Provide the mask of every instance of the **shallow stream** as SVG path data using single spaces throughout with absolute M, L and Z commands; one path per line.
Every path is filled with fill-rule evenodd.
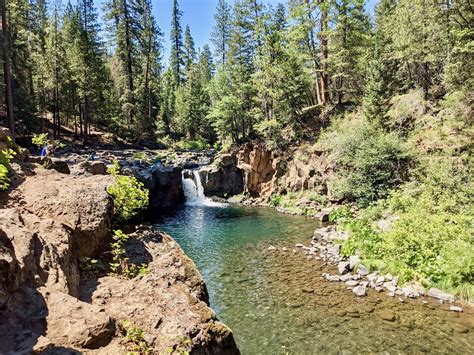
M 197 265 L 208 287 L 211 305 L 220 319 L 233 330 L 238 347 L 244 355 L 266 354 L 389 353 L 441 353 L 474 354 L 474 312 L 466 308 L 462 314 L 449 311 L 449 305 L 441 305 L 431 300 L 425 305 L 422 299 L 401 301 L 370 290 L 368 297 L 358 298 L 341 283 L 333 283 L 323 280 L 321 276 L 322 272 L 336 272 L 333 267 L 324 265 L 321 261 L 306 258 L 300 250 L 293 252 L 295 243 L 309 244 L 313 232 L 317 225 L 314 219 L 283 215 L 271 209 L 247 208 L 234 206 L 225 208 L 194 205 L 184 207 L 172 215 L 161 217 L 156 226 L 172 235 Z M 271 246 L 276 246 L 276 251 L 267 250 Z

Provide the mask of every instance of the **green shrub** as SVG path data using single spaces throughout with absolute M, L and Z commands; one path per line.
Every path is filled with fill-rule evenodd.
M 129 268 L 128 261 L 129 260 L 126 256 L 126 251 L 124 247 L 124 243 L 128 241 L 129 236 L 124 233 L 120 230 L 115 230 L 112 237 L 113 241 L 111 244 L 111 251 L 113 260 L 110 265 L 111 271 L 117 274 L 122 274 L 127 272 Z
M 10 172 L 10 162 L 16 154 L 14 150 L 10 149 L 6 149 L 4 150 L 0 150 L 0 191 L 5 190 L 7 190 L 10 185 L 11 180 L 9 176 Z
M 330 153 L 329 158 L 336 168 L 336 178 L 329 182 L 330 189 L 335 196 L 341 198 L 353 199 L 361 206 L 365 207 L 373 201 L 386 197 L 390 189 L 394 188 L 403 181 L 407 173 L 410 156 L 404 143 L 400 141 L 396 134 L 383 131 L 380 127 L 372 125 L 365 119 L 356 114 L 349 114 L 334 123 L 332 128 L 323 133 L 319 146 Z
M 131 322 L 129 320 L 125 320 L 121 322 L 121 327 L 125 334 L 125 340 L 131 345 L 132 351 L 141 354 L 151 354 L 153 350 L 144 338 L 144 332 L 142 328 L 132 326 Z
M 329 217 L 329 221 L 335 223 L 333 222 L 338 222 L 351 219 L 353 216 L 350 205 L 346 205 L 335 209 L 330 212 Z
M 463 162 L 458 159 L 437 157 L 439 159 L 430 159 L 417 169 L 417 180 L 406 184 L 396 191 L 392 192 L 386 202 L 381 202 L 363 211 L 358 219 L 343 220 L 341 227 L 350 231 L 350 238 L 342 244 L 342 253 L 347 256 L 359 251 L 366 266 L 374 266 L 398 275 L 402 283 L 416 279 L 428 287 L 434 286 L 454 293 L 466 299 L 474 299 L 474 227 L 472 222 L 474 218 L 473 200 L 474 184 L 469 162 Z M 373 227 L 373 222 L 381 217 L 384 206 L 398 218 L 387 232 L 379 233 Z
M 47 145 L 49 141 L 47 133 L 43 133 L 39 134 L 33 134 L 33 136 L 31 140 L 33 142 L 31 143 L 35 145 L 39 148 L 41 148 Z
M 143 152 L 136 152 L 133 154 L 133 158 L 134 160 L 143 161 L 147 160 L 147 157 L 145 153 Z
M 178 149 L 187 150 L 201 151 L 205 150 L 210 149 L 210 144 L 203 140 L 187 140 L 185 141 L 180 141 L 175 144 L 175 145 Z
M 281 203 L 283 199 L 284 198 L 280 195 L 274 194 L 270 196 L 270 205 L 274 207 L 278 207 Z
M 119 169 L 118 162 L 114 162 L 114 166 L 108 170 L 115 178 L 115 183 L 108 188 L 107 191 L 112 197 L 114 202 L 115 216 L 121 221 L 126 221 L 136 216 L 139 212 L 147 207 L 149 201 L 148 190 L 144 188 L 143 183 L 139 182 L 135 177 L 119 175 L 118 172 Z

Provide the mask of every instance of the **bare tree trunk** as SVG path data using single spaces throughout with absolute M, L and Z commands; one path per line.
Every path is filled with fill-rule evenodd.
M 329 78 L 328 77 L 328 14 L 327 3 L 325 0 L 321 0 L 320 4 L 321 6 L 321 70 L 322 68 L 321 77 L 321 88 L 320 92 L 321 96 L 321 100 L 323 105 L 327 103 L 328 99 L 327 95 L 328 91 Z
M 13 112 L 13 96 L 11 80 L 11 75 L 9 58 L 8 25 L 7 25 L 5 0 L 0 0 L 0 6 L 2 21 L 2 33 L 3 55 L 3 64 L 5 87 L 5 97 L 7 118 L 8 124 L 10 131 L 13 136 L 15 135 L 15 124 Z
M 133 123 L 134 119 L 134 109 L 133 107 L 135 103 L 134 90 L 133 70 L 132 61 L 132 47 L 131 38 L 130 19 L 128 7 L 127 0 L 122 0 L 123 12 L 124 16 L 125 28 L 126 54 L 126 62 L 127 72 L 128 86 L 130 93 L 130 101 L 132 105 L 132 109 L 130 110 L 129 117 L 130 123 Z

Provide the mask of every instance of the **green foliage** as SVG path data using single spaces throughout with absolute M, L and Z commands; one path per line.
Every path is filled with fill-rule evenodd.
M 336 167 L 337 174 L 336 179 L 329 182 L 335 196 L 356 200 L 360 206 L 366 206 L 372 201 L 385 197 L 390 189 L 395 187 L 402 182 L 407 173 L 408 164 L 410 159 L 410 155 L 405 145 L 395 133 L 388 133 L 370 123 L 358 114 L 348 114 L 333 123 L 330 129 L 324 132 L 318 144 L 319 148 L 330 152 L 329 158 Z
M 333 223 L 338 222 L 343 222 L 343 221 L 351 219 L 353 216 L 351 209 L 349 205 L 346 205 L 335 209 L 330 212 L 329 217 L 329 221 Z
M 0 191 L 5 190 L 7 190 L 10 185 L 11 180 L 10 179 L 9 174 L 10 176 L 10 163 L 11 159 L 15 156 L 16 152 L 13 149 L 7 148 L 8 149 L 0 150 Z
M 40 148 L 41 148 L 47 145 L 49 141 L 47 133 L 43 133 L 39 134 L 33 134 L 33 136 L 31 140 L 33 144 Z
M 112 197 L 114 202 L 115 216 L 121 221 L 126 221 L 136 216 L 139 212 L 147 207 L 149 199 L 148 190 L 144 188 L 143 183 L 139 182 L 135 177 L 129 176 L 119 175 L 119 166 L 117 161 L 115 161 L 113 167 L 109 168 L 109 173 L 113 175 L 115 179 L 115 183 L 108 188 L 107 191 Z
M 283 197 L 280 195 L 274 194 L 270 196 L 270 205 L 274 206 L 272 207 L 277 207 L 282 203 Z
M 144 338 L 144 332 L 142 328 L 132 326 L 131 322 L 129 320 L 125 320 L 121 322 L 121 327 L 125 335 L 125 340 L 131 345 L 132 351 L 136 352 L 140 354 L 150 354 L 154 351 L 149 345 Z
M 91 258 L 86 257 L 79 259 L 79 266 L 82 271 L 90 273 L 95 273 L 106 270 L 106 266 L 99 260 Z
M 145 161 L 147 158 L 146 154 L 143 152 L 135 152 L 133 155 L 133 159 L 136 160 L 141 161 Z
M 181 141 L 177 142 L 175 146 L 176 146 L 177 149 L 188 150 L 201 151 L 209 149 L 210 147 L 209 143 L 203 140 L 188 140 L 184 141 Z
M 350 231 L 350 238 L 342 245 L 342 253 L 347 256 L 359 251 L 366 264 L 375 266 L 399 275 L 401 282 L 417 280 L 428 286 L 435 286 L 452 292 L 462 297 L 470 299 L 474 296 L 474 242 L 472 238 L 474 231 L 472 223 L 474 213 L 472 206 L 474 184 L 468 162 L 463 163 L 453 158 L 429 159 L 419 170 L 420 180 L 405 184 L 400 190 L 392 192 L 386 203 L 390 212 L 398 217 L 389 231 L 383 233 L 377 232 L 373 226 L 373 222 L 381 217 L 382 203 L 366 209 L 358 219 L 344 219 L 341 226 Z
M 168 348 L 166 351 L 167 353 L 172 354 L 185 355 L 189 355 L 192 349 L 192 341 L 190 338 L 186 337 L 181 337 L 181 336 L 177 338 L 177 344 L 173 347 L 175 348 Z
M 110 265 L 112 272 L 119 274 L 126 274 L 129 269 L 128 260 L 126 256 L 126 251 L 124 247 L 124 243 L 128 241 L 129 236 L 124 233 L 120 230 L 115 230 L 112 237 L 113 241 L 111 244 L 111 250 L 113 261 Z

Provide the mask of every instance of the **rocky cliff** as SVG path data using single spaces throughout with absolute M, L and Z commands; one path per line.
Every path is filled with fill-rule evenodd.
M 207 195 L 214 195 L 218 196 L 239 194 L 243 192 L 249 199 L 257 204 L 267 202 L 270 196 L 274 194 L 281 194 L 307 192 L 311 192 L 332 200 L 331 192 L 328 186 L 332 170 L 324 153 L 316 151 L 309 147 L 290 148 L 286 151 L 282 151 L 271 148 L 263 143 L 246 143 L 230 153 L 222 154 L 216 158 L 217 163 L 201 170 L 203 185 Z M 239 188 L 233 191 L 228 185 L 232 182 Z
M 101 272 L 91 272 L 80 265 L 80 260 L 95 258 L 106 260 L 110 244 L 112 205 L 106 189 L 113 181 L 109 175 L 63 174 L 53 170 L 47 170 L 35 163 L 13 162 L 14 180 L 13 188 L 0 194 L 0 347 L 0 354 L 18 354 L 35 352 L 56 353 L 84 352 L 102 354 L 121 354 L 139 347 L 154 353 L 189 351 L 196 354 L 238 354 L 231 330 L 218 321 L 210 308 L 204 283 L 194 264 L 171 238 L 148 227 L 135 230 L 132 237 L 125 245 L 130 262 L 146 265 L 145 272 L 134 278 L 110 276 Z M 140 340 L 130 335 L 131 329 L 140 334 Z

